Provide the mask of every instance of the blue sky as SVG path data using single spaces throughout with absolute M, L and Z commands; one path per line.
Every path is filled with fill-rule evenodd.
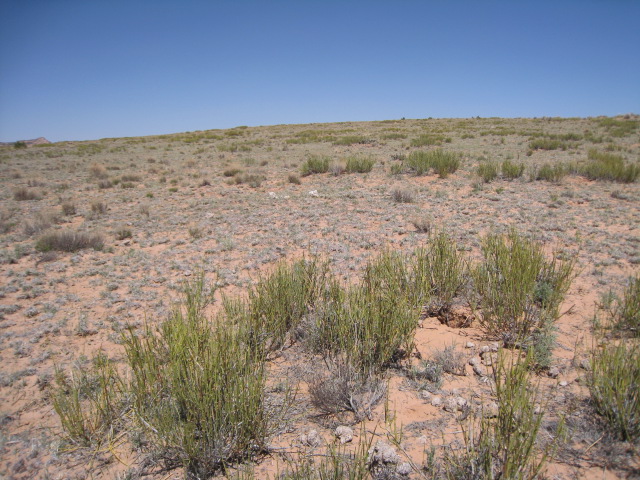
M 238 126 L 408 118 L 492 116 L 508 117 L 613 115 L 640 111 L 640 1 L 516 1 L 410 1 L 319 1 L 238 1 L 0 0 L 0 142 L 44 136 L 53 141 L 157 134 Z

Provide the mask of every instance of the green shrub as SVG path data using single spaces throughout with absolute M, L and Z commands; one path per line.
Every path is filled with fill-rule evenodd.
M 235 167 L 231 168 L 225 169 L 222 174 L 226 177 L 233 177 L 243 172 L 244 171 L 238 168 Z
M 326 302 L 322 303 L 309 343 L 315 351 L 348 364 L 367 375 L 375 375 L 392 362 L 411 351 L 413 336 L 418 320 L 417 309 L 411 305 L 407 297 L 410 280 L 405 258 L 400 254 L 385 252 L 368 263 L 362 283 L 343 289 L 334 288 Z
M 347 156 L 345 169 L 347 173 L 367 173 L 371 171 L 375 163 L 375 160 L 369 156 L 352 156 L 348 157 Z
M 544 180 L 554 182 L 558 182 L 568 174 L 567 167 L 563 164 L 559 163 L 552 165 L 545 163 L 539 168 L 534 170 L 531 177 L 535 180 Z
M 594 350 L 592 358 L 592 370 L 589 383 L 590 394 L 597 412 L 602 415 L 617 436 L 624 440 L 635 440 L 640 438 L 640 386 L 640 345 L 636 342 L 624 340 L 616 344 L 604 344 Z
M 481 310 L 479 317 L 480 325 L 489 336 L 503 340 L 506 345 L 532 346 L 537 335 L 548 330 L 558 318 L 560 305 L 573 279 L 574 260 L 560 262 L 554 257 L 550 260 L 546 259 L 540 244 L 512 230 L 507 236 L 491 234 L 484 238 L 482 244 L 483 262 L 472 271 L 477 303 Z
M 499 354 L 497 364 L 494 368 L 496 402 L 498 406 L 495 418 L 486 414 L 478 420 L 472 416 L 464 430 L 465 447 L 461 453 L 454 451 L 445 452 L 443 464 L 444 477 L 454 479 L 507 479 L 530 480 L 542 478 L 547 462 L 564 436 L 564 422 L 561 418 L 550 442 L 540 449 L 535 445 L 545 413 L 538 410 L 541 399 L 539 389 L 531 385 L 529 378 L 529 371 L 532 361 L 530 356 L 513 362 L 506 360 L 503 354 Z
M 94 358 L 92 364 L 89 369 L 74 368 L 69 376 L 63 372 L 60 368 L 56 367 L 53 385 L 49 393 L 54 410 L 58 415 L 67 440 L 71 442 L 82 446 L 97 445 L 107 433 L 112 433 L 121 427 L 124 422 L 124 417 L 129 408 L 124 394 L 125 386 L 112 363 L 103 353 Z
M 422 134 L 416 138 L 412 139 L 410 145 L 413 147 L 419 147 L 436 145 L 440 145 L 444 142 L 451 142 L 451 138 L 446 138 L 442 135 Z
M 330 161 L 329 157 L 314 155 L 312 155 L 304 161 L 301 167 L 301 175 L 306 176 L 313 174 L 324 173 L 328 172 L 329 168 Z
M 537 138 L 539 139 L 532 140 L 529 144 L 529 148 L 533 150 L 556 150 L 560 149 L 565 151 L 569 146 L 568 144 L 559 140 L 547 138 Z
M 579 172 L 591 180 L 603 180 L 614 181 L 624 183 L 630 183 L 635 182 L 640 175 L 640 165 L 636 164 L 625 165 L 624 160 L 621 156 L 609 153 L 601 152 L 591 148 L 588 153 L 589 162 L 580 168 Z
M 413 258 L 411 298 L 412 303 L 417 306 L 426 306 L 429 314 L 436 316 L 448 311 L 452 305 L 454 300 L 462 290 L 467 280 L 467 266 L 463 255 L 458 251 L 456 243 L 446 232 L 436 232 L 430 236 L 427 246 L 416 250 Z
M 248 310 L 248 320 L 251 326 L 252 337 L 257 345 L 262 345 L 268 352 L 284 347 L 288 338 L 292 343 L 300 333 L 296 331 L 305 316 L 316 307 L 318 302 L 324 297 L 334 281 L 329 271 L 328 264 L 317 259 L 310 260 L 301 260 L 292 264 L 281 263 L 276 268 L 274 272 L 261 278 L 255 286 L 249 291 Z
M 454 173 L 460 167 L 460 158 L 459 154 L 451 152 L 446 152 L 440 149 L 428 151 L 417 151 L 411 152 L 405 161 L 405 166 L 418 175 L 423 175 L 428 173 L 431 168 L 442 178 L 446 178 L 450 174 Z
M 507 159 L 503 161 L 501 168 L 502 176 L 507 179 L 515 179 L 520 177 L 523 175 L 525 168 L 524 164 L 518 163 L 514 163 Z
M 23 141 L 18 141 L 13 144 L 13 145 L 15 149 L 23 149 L 27 148 L 27 144 Z
M 371 143 L 371 141 L 365 137 L 353 135 L 348 136 L 340 137 L 334 140 L 333 144 L 338 145 L 347 146 L 355 144 L 364 144 Z
M 621 297 L 611 291 L 603 305 L 607 315 L 606 323 L 602 326 L 612 329 L 615 333 L 633 337 L 640 338 L 640 275 L 636 275 L 635 277 L 631 277 L 628 284 Z
M 101 250 L 104 246 L 104 240 L 102 235 L 94 233 L 74 231 L 70 230 L 59 230 L 43 234 L 37 241 L 35 246 L 36 250 L 43 252 L 52 251 L 74 252 L 83 249 L 92 248 L 96 250 Z
M 478 165 L 477 169 L 477 173 L 482 179 L 484 183 L 489 183 L 495 179 L 498 175 L 498 164 L 495 162 L 488 161 L 490 162 L 483 162 Z
M 270 415 L 265 404 L 265 381 L 264 354 L 260 349 L 250 348 L 246 340 L 250 338 L 246 323 L 211 322 L 205 318 L 205 308 L 211 299 L 212 291 L 205 286 L 203 274 L 185 287 L 183 305 L 175 308 L 167 321 L 155 329 L 147 326 L 143 335 L 138 335 L 130 328 L 123 337 L 126 356 L 131 372 L 130 395 L 136 422 L 145 435 L 145 448 L 169 469 L 181 466 L 185 468 L 187 478 L 207 478 L 229 463 L 243 459 L 264 450 L 270 429 Z

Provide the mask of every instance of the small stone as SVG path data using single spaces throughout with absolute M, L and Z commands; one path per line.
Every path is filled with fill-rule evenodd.
M 396 464 L 400 462 L 400 457 L 392 446 L 381 440 L 379 440 L 374 447 L 369 450 L 369 456 L 373 461 L 374 463 L 385 464 Z
M 540 405 L 536 405 L 534 408 L 534 414 L 538 415 L 542 413 L 542 409 Z
M 589 359 L 587 358 L 583 358 L 580 362 L 579 364 L 580 368 L 585 369 L 583 370 L 590 371 L 591 369 L 591 363 Z
M 495 342 L 490 345 L 490 350 L 493 352 L 497 352 L 499 348 L 499 344 Z
M 555 379 L 556 378 L 559 376 L 560 372 L 559 368 L 554 366 L 555 367 L 551 367 L 548 372 L 548 376 Z
M 408 476 L 412 472 L 412 468 L 410 463 L 406 462 L 403 462 L 398 465 L 396 469 L 396 473 L 402 476 Z
M 458 410 L 462 410 L 467 404 L 468 403 L 466 399 L 460 396 L 459 396 L 455 398 L 457 404 Z
M 431 400 L 431 405 L 435 407 L 438 407 L 442 405 L 442 398 L 439 396 L 434 396 Z
M 432 393 L 426 390 L 421 390 L 420 393 L 420 397 L 424 400 L 428 402 L 430 401 L 433 395 L 432 394 Z
M 125 246 L 129 246 L 131 244 L 131 240 L 129 239 L 127 239 L 123 241 L 123 245 Z
M 478 357 L 473 357 L 468 360 L 469 365 L 473 366 L 477 365 L 481 363 L 481 359 Z
M 569 382 L 565 380 L 561 381 L 559 383 L 560 388 L 561 387 L 565 387 L 567 386 Z
M 475 346 L 476 345 L 472 342 L 466 342 L 465 347 L 466 348 L 474 348 Z
M 353 441 L 353 431 L 350 427 L 346 426 L 338 426 L 335 431 L 335 436 L 339 439 L 341 444 L 344 444 Z
M 485 377 L 486 375 L 486 370 L 480 365 L 473 365 L 473 367 L 472 367 L 475 374 L 481 377 Z
M 444 404 L 443 409 L 448 412 L 456 412 L 458 409 L 458 404 L 455 398 L 453 397 L 448 397 L 447 399 L 446 397 Z
M 315 447 L 319 446 L 322 442 L 322 439 L 316 430 L 313 429 L 306 433 L 300 436 L 300 443 L 306 446 Z
M 183 275 L 188 277 L 192 275 L 192 272 L 189 270 L 185 270 L 183 273 Z
M 481 350 L 481 354 L 483 354 L 491 351 L 491 348 L 487 345 L 483 345 L 480 350 Z

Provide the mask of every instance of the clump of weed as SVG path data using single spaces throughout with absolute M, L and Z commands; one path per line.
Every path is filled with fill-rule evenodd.
M 13 194 L 14 200 L 21 201 L 39 200 L 42 198 L 41 194 L 36 191 L 29 189 L 25 187 L 21 187 L 14 189 Z
M 546 163 L 541 166 L 537 168 L 532 171 L 531 176 L 532 180 L 544 180 L 552 182 L 559 182 L 567 175 L 568 171 L 567 166 L 561 163 L 551 164 Z
M 23 228 L 25 235 L 30 236 L 42 233 L 43 232 L 55 224 L 60 223 L 60 213 L 53 211 L 40 211 L 34 214 L 33 218 L 25 221 Z
M 482 244 L 483 262 L 472 271 L 477 305 L 481 308 L 480 325 L 489 336 L 503 340 L 506 345 L 516 345 L 527 346 L 532 345 L 535 335 L 548 330 L 559 315 L 559 307 L 572 281 L 575 261 L 571 259 L 563 262 L 557 260 L 555 256 L 550 260 L 546 259 L 540 244 L 512 230 L 508 235 L 490 234 L 484 238 Z
M 127 361 L 131 370 L 130 394 L 134 412 L 134 419 L 145 436 L 147 449 L 168 468 L 184 467 L 188 478 L 207 478 L 227 464 L 258 454 L 266 448 L 266 440 L 273 426 L 271 421 L 277 412 L 268 410 L 265 403 L 265 381 L 264 354 L 262 350 L 250 347 L 247 342 L 251 337 L 246 323 L 211 322 L 205 316 L 205 310 L 212 297 L 212 292 L 205 284 L 203 274 L 185 287 L 182 305 L 175 308 L 167 320 L 157 328 L 146 327 L 144 335 L 136 335 L 132 328 L 123 337 Z
M 243 172 L 244 171 L 238 168 L 234 167 L 233 168 L 229 168 L 224 170 L 223 172 L 223 176 L 228 177 L 233 177 Z
M 511 161 L 507 159 L 502 162 L 501 168 L 502 176 L 506 179 L 511 180 L 519 178 L 523 175 L 525 168 L 524 164 L 511 162 Z
M 589 379 L 589 387 L 592 400 L 597 411 L 604 419 L 617 436 L 624 440 L 635 440 L 640 438 L 640 392 L 638 388 L 640 384 L 640 347 L 637 342 L 623 340 L 618 343 L 604 343 L 594 350 L 591 363 L 592 369 Z
M 456 243 L 447 233 L 441 231 L 432 233 L 426 247 L 416 249 L 414 256 L 414 265 L 412 274 L 413 292 L 414 297 L 411 301 L 418 306 L 425 306 L 428 314 L 438 316 L 445 314 L 451 307 L 455 299 L 460 293 L 466 284 L 468 275 L 466 261 L 463 255 L 458 251 Z
M 61 203 L 61 207 L 62 211 L 65 216 L 72 216 L 76 214 L 77 213 L 76 204 L 70 201 L 65 201 Z
M 430 234 L 432 230 L 432 219 L 427 216 L 420 216 L 422 217 L 417 217 L 412 220 L 412 223 L 418 233 L 425 233 Z
M 484 183 L 489 183 L 497 178 L 498 174 L 498 165 L 496 162 L 489 161 L 485 162 L 481 162 L 477 168 L 477 172 L 478 176 L 482 179 Z
M 603 323 L 597 319 L 598 326 L 613 330 L 615 334 L 639 338 L 640 336 L 640 274 L 629 278 L 627 286 L 621 296 L 611 291 L 604 299 L 601 306 L 607 316 Z
M 103 179 L 107 178 L 108 174 L 107 170 L 103 165 L 95 163 L 94 163 L 90 166 L 89 171 L 90 175 L 95 178 L 99 179 Z
M 103 202 L 97 201 L 93 201 L 91 204 L 91 210 L 92 214 L 97 215 L 101 215 L 107 212 L 107 205 Z
M 430 134 L 423 134 L 413 139 L 412 138 L 410 145 L 413 147 L 418 147 L 438 145 L 442 145 L 443 142 L 450 143 L 452 138 L 444 137 L 444 135 Z
M 346 162 L 345 169 L 347 173 L 367 173 L 371 171 L 375 163 L 375 160 L 369 156 L 355 155 L 346 158 Z
M 539 139 L 532 140 L 529 144 L 529 148 L 532 150 L 559 150 L 557 149 L 565 150 L 570 146 L 566 143 L 556 139 L 544 138 L 537 138 Z
M 313 174 L 325 173 L 328 172 L 329 168 L 330 161 L 329 157 L 316 155 L 312 155 L 305 160 L 301 166 L 301 175 L 306 176 Z
M 115 234 L 116 239 L 120 241 L 134 237 L 132 231 L 129 227 L 125 226 L 121 226 L 116 229 Z
M 347 146 L 355 144 L 365 144 L 372 143 L 372 141 L 365 137 L 356 135 L 348 135 L 341 137 L 337 138 L 333 143 L 335 145 Z
M 564 435 L 564 421 L 560 421 L 554 433 L 554 439 L 541 449 L 536 448 L 536 442 L 545 413 L 539 410 L 540 395 L 538 388 L 531 385 L 529 373 L 532 363 L 531 356 L 511 362 L 507 360 L 503 354 L 499 354 L 497 364 L 494 368 L 496 402 L 498 406 L 495 418 L 485 414 L 479 419 L 472 416 L 463 427 L 465 447 L 462 451 L 446 451 L 441 465 L 446 478 L 467 479 L 510 479 L 533 480 L 541 476 L 549 459 L 553 454 Z
M 288 182 L 292 184 L 299 185 L 301 184 L 301 181 L 298 175 L 294 174 L 289 174 L 288 178 Z
M 440 365 L 443 372 L 455 375 L 462 376 L 466 375 L 466 358 L 465 354 L 457 349 L 455 345 L 450 345 L 441 350 L 437 350 L 433 355 L 433 363 Z
M 447 152 L 441 149 L 426 151 L 417 151 L 411 152 L 404 162 L 406 167 L 417 175 L 422 175 L 427 174 L 432 168 L 441 178 L 445 178 L 451 174 L 456 172 L 460 165 L 460 155 L 453 152 Z
M 35 246 L 36 250 L 43 252 L 52 251 L 74 252 L 83 249 L 92 248 L 96 250 L 101 250 L 104 246 L 104 240 L 102 235 L 95 233 L 67 230 L 59 230 L 46 233 L 38 239 Z
M 636 164 L 625 165 L 624 159 L 618 155 L 599 151 L 591 148 L 588 153 L 589 162 L 580 169 L 580 173 L 592 180 L 603 180 L 614 181 L 624 183 L 634 183 L 640 175 L 640 165 Z
M 414 192 L 408 189 L 404 188 L 394 188 L 391 192 L 391 197 L 395 203 L 411 203 L 415 202 L 415 196 Z

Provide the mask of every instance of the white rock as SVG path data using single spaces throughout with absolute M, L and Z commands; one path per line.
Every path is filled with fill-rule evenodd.
M 555 367 L 551 367 L 548 372 L 548 376 L 552 378 L 556 378 L 558 377 L 560 373 L 560 369 L 559 368 L 554 366 Z
M 480 364 L 481 361 L 479 357 L 473 357 L 468 360 L 469 365 L 474 366 Z
M 430 392 L 426 390 L 421 390 L 420 393 L 420 397 L 424 400 L 428 402 L 430 401 L 433 395 Z
M 453 397 L 449 397 L 445 399 L 443 409 L 448 412 L 456 412 L 458 409 L 458 404 L 455 398 Z
M 346 426 L 338 426 L 335 431 L 335 433 L 336 437 L 340 440 L 341 444 L 344 444 L 352 441 L 353 439 L 353 431 L 350 427 Z
M 565 380 L 564 380 L 560 382 L 559 381 L 559 386 L 561 387 L 565 387 L 567 386 L 569 382 Z
M 438 407 L 442 405 L 442 398 L 439 396 L 433 396 L 433 398 L 431 400 L 431 405 L 435 407 Z
M 396 469 L 396 473 L 403 476 L 407 476 L 412 472 L 412 468 L 410 463 L 406 462 L 403 462 L 398 465 Z
M 475 346 L 476 345 L 472 342 L 466 342 L 465 347 L 466 348 L 474 348 Z
M 322 439 L 316 430 L 313 429 L 304 434 L 300 436 L 300 442 L 304 445 L 313 447 L 317 447 L 322 443 Z
M 374 463 L 385 464 L 396 464 L 400 462 L 401 458 L 396 452 L 395 448 L 380 439 L 373 448 L 368 451 L 370 459 L 372 459 Z
M 318 197 L 319 195 L 318 196 L 318 191 L 316 190 L 311 190 L 313 191 L 309 191 L 308 194 L 309 196 Z
M 483 354 L 491 351 L 491 348 L 487 345 L 483 345 L 480 350 L 481 350 L 481 354 Z
M 276 193 L 271 191 L 271 192 L 268 193 L 269 197 L 274 198 L 278 198 L 278 197 Z

